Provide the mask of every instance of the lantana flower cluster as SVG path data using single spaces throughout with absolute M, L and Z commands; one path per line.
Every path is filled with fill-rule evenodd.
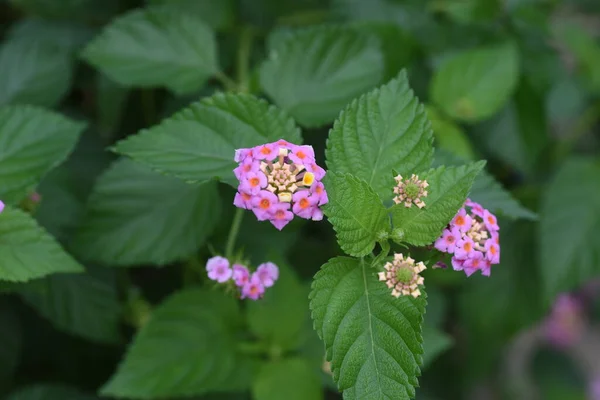
M 417 207 L 421 208 L 425 207 L 425 203 L 422 199 L 428 196 L 428 193 L 426 189 L 429 185 L 426 180 L 420 180 L 418 176 L 414 174 L 408 179 L 404 179 L 402 175 L 398 175 L 394 178 L 397 183 L 393 190 L 395 195 L 393 199 L 395 204 L 404 203 L 405 207 L 410 208 L 414 202 Z
M 384 281 L 389 289 L 393 289 L 391 294 L 395 297 L 402 295 L 410 295 L 416 298 L 421 294 L 418 286 L 423 284 L 424 280 L 419 274 L 427 268 L 422 261 L 415 264 L 415 260 L 409 257 L 405 258 L 402 253 L 396 253 L 392 261 L 386 263 L 384 267 L 385 271 L 378 274 L 380 281 Z
M 234 205 L 240 208 L 252 210 L 259 221 L 269 220 L 279 231 L 292 220 L 295 215 L 303 219 L 322 220 L 323 214 L 320 207 L 328 202 L 327 193 L 321 181 L 325 175 L 325 170 L 318 166 L 315 161 L 313 147 L 305 145 L 295 145 L 283 140 L 261 145 L 251 148 L 236 149 L 235 161 L 239 163 L 238 167 L 234 169 L 234 173 L 239 182 L 238 191 L 234 200 Z
M 0 203 L 0 214 L 4 209 L 5 205 L 1 200 Z
M 272 262 L 261 263 L 253 273 L 244 265 L 233 262 L 232 266 L 227 258 L 219 256 L 215 256 L 208 260 L 206 267 L 207 272 L 210 279 L 219 283 L 233 282 L 235 286 L 239 289 L 241 299 L 248 298 L 252 300 L 257 300 L 262 298 L 267 288 L 273 286 L 279 277 L 279 268 Z
M 491 265 L 500 263 L 499 227 L 495 215 L 477 203 L 467 199 L 463 208 L 460 209 L 434 245 L 436 249 L 453 255 L 452 264 L 454 270 L 463 270 L 468 277 L 479 269 L 485 277 L 491 275 Z
M 550 314 L 546 319 L 543 325 L 543 331 L 547 340 L 556 347 L 563 348 L 573 345 L 579 340 L 585 328 L 584 304 L 575 295 L 568 293 L 562 293 L 556 299 Z

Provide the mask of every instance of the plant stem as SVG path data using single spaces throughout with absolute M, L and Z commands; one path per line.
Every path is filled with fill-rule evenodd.
M 252 49 L 254 32 L 252 27 L 247 25 L 242 27 L 240 34 L 239 44 L 237 54 L 237 74 L 238 90 L 242 92 L 249 92 L 249 66 Z
M 224 87 L 227 91 L 236 91 L 238 87 L 236 83 L 224 73 L 222 71 L 218 71 L 215 75 L 215 77 Z
M 235 246 L 235 242 L 238 235 L 242 220 L 243 219 L 244 209 L 240 208 L 237 208 L 230 230 L 227 241 L 225 253 L 225 258 L 230 259 L 233 253 Z

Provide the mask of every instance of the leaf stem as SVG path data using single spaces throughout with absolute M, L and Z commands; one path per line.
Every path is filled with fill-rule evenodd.
M 238 235 L 242 220 L 243 219 L 244 209 L 240 208 L 236 208 L 236 212 L 231 226 L 227 241 L 225 253 L 225 256 L 228 260 L 232 257 L 235 245 L 236 239 Z
M 237 53 L 237 74 L 238 90 L 242 92 L 249 92 L 249 66 L 254 36 L 254 30 L 250 25 L 246 25 L 241 28 L 238 50 Z
M 215 78 L 222 84 L 227 91 L 235 91 L 237 90 L 237 86 L 236 82 L 229 77 L 223 72 L 218 70 L 215 74 Z

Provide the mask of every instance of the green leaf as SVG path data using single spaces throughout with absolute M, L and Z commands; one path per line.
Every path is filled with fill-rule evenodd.
M 302 329 L 308 315 L 308 307 L 307 292 L 298 279 L 293 269 L 281 262 L 277 262 L 280 273 L 277 283 L 266 291 L 264 298 L 259 301 L 249 303 L 247 309 L 247 319 L 250 330 L 255 336 L 259 338 L 274 351 L 294 350 L 301 340 Z
M 440 236 L 443 229 L 463 205 L 470 191 L 476 177 L 485 165 L 485 160 L 458 167 L 440 167 L 423 174 L 419 174 L 419 179 L 429 182 L 428 196 L 423 199 L 426 205 L 422 210 L 415 206 L 408 208 L 402 203 L 391 208 L 393 226 L 403 230 L 405 235 L 403 241 L 416 246 L 423 246 L 431 244 Z
M 44 229 L 38 226 L 32 217 L 20 210 L 6 207 L 0 215 L 0 280 L 15 282 L 23 282 L 60 272 L 83 272 L 83 268 L 67 253 L 60 246 Z
M 49 45 L 54 46 L 69 52 L 73 52 L 82 47 L 89 40 L 93 37 L 94 31 L 83 24 L 75 22 L 59 21 L 48 20 L 36 17 L 23 19 L 12 25 L 8 33 L 9 40 L 21 39 L 31 41 L 38 41 Z
M 233 170 L 236 166 L 234 159 L 235 150 L 284 139 L 296 144 L 301 144 L 300 130 L 295 126 L 294 121 L 282 111 L 251 95 L 243 94 L 220 93 L 195 103 L 155 127 L 147 129 L 116 144 L 116 151 L 148 165 L 156 170 L 176 176 L 187 181 L 195 182 L 218 178 L 233 186 L 237 186 Z
M 323 208 L 325 214 L 335 229 L 338 241 L 343 251 L 350 255 L 359 257 L 369 254 L 373 249 L 380 233 L 389 233 L 390 229 L 389 218 L 386 210 L 379 197 L 365 181 L 350 174 L 342 174 L 329 171 L 326 176 L 324 182 L 327 189 L 329 201 Z
M 462 52 L 447 60 L 436 71 L 431 82 L 431 99 L 453 118 L 469 122 L 476 122 L 490 117 L 501 109 L 509 99 L 517 84 L 519 73 L 519 66 L 518 53 L 514 45 L 510 43 L 488 47 L 478 48 Z
M 515 219 L 523 218 L 524 219 L 534 220 L 538 218 L 536 214 L 523 206 L 490 174 L 484 168 L 477 176 L 473 184 L 469 197 L 474 201 L 481 204 L 485 208 L 496 214 L 500 214 Z M 460 165 L 464 164 L 465 160 L 444 151 L 436 151 L 434 166 L 449 165 Z
M 242 320 L 236 300 L 214 291 L 208 292 L 198 289 L 189 289 L 175 294 L 169 298 L 154 311 L 148 323 L 139 331 L 117 371 L 110 380 L 101 390 L 101 395 L 139 399 L 148 399 L 198 395 L 210 391 L 230 389 L 229 377 L 237 370 L 234 335 Z
M 22 346 L 22 331 L 20 322 L 16 314 L 8 306 L 4 304 L 0 306 L 0 342 L 3 346 L 0 346 L 0 359 L 3 361 L 0 364 L 0 390 L 3 390 L 12 379 L 16 371 L 21 354 Z
M 118 4 L 118 0 L 62 0 L 58 1 L 54 0 L 8 0 L 16 7 L 27 13 L 47 18 L 60 20 L 79 19 L 85 19 L 96 23 L 108 18 L 119 10 Z
M 213 33 L 200 18 L 189 14 L 158 8 L 160 9 L 134 10 L 116 19 L 85 48 L 82 55 L 89 63 L 117 82 L 126 85 L 146 87 L 164 86 L 178 94 L 193 92 L 201 88 L 209 77 L 218 72 L 216 41 Z
M 578 65 L 579 71 L 586 79 L 589 83 L 593 91 L 600 91 L 600 46 L 595 38 L 584 28 L 578 24 L 571 22 L 560 24 L 557 28 L 555 34 L 567 47 L 573 54 Z
M 164 176 L 130 160 L 122 159 L 113 164 L 98 180 L 95 188 L 89 200 L 86 217 L 75 239 L 73 248 L 82 258 L 114 266 L 130 266 L 147 264 L 162 265 L 184 258 L 198 249 L 212 232 L 219 218 L 220 210 L 220 202 L 215 183 L 197 184 L 187 184 L 175 178 Z
M 262 367 L 253 385 L 253 398 L 256 400 L 319 400 L 324 398 L 323 391 L 319 377 L 305 359 L 299 358 L 289 358 L 280 361 L 270 362 Z
M 315 276 L 310 296 L 312 314 L 316 330 L 325 343 L 328 358 L 331 362 L 334 378 L 346 399 L 382 400 L 387 399 L 408 399 L 414 397 L 423 353 L 421 331 L 426 302 L 424 296 L 415 299 L 409 296 L 394 297 L 383 282 L 378 281 L 375 270 L 361 260 L 338 256 L 325 264 Z
M 57 274 L 41 280 L 37 280 L 26 284 L 18 289 L 25 302 L 50 321 L 57 329 L 94 341 L 104 343 L 117 343 L 122 339 L 119 331 L 120 307 L 114 282 L 104 280 L 89 274 L 75 275 Z
M 25 103 L 51 107 L 56 105 L 68 91 L 71 84 L 73 65 L 69 52 L 41 40 L 24 37 L 6 41 L 0 47 L 0 94 L 0 106 L 8 104 Z
M 98 74 L 96 78 L 96 93 L 97 97 L 96 104 L 97 121 L 98 129 L 103 137 L 111 139 L 119 127 L 127 105 L 127 101 L 130 91 L 126 88 L 108 78 L 102 74 Z
M 162 5 L 172 8 L 180 12 L 186 13 L 202 19 L 207 25 L 214 29 L 229 27 L 233 21 L 234 15 L 234 5 L 232 0 L 221 0 L 217 2 L 210 0 L 148 0 L 149 4 Z
M 7 400 L 94 400 L 98 398 L 92 395 L 85 394 L 74 388 L 59 385 L 43 384 L 37 384 L 35 385 L 27 386 L 16 391 L 7 397 Z
M 541 219 L 539 228 L 540 246 L 540 258 L 545 301 L 549 304 L 559 292 L 573 290 L 600 273 L 600 265 L 597 261 L 600 257 L 600 201 L 598 194 L 600 190 L 600 166 L 597 160 L 581 158 L 568 160 L 562 167 L 545 193 L 541 208 Z
M 405 174 L 430 168 L 433 156 L 433 134 L 423 106 L 419 104 L 408 84 L 406 72 L 402 71 L 397 78 L 352 102 L 340 115 L 330 132 L 327 144 L 326 155 L 328 168 L 333 171 L 350 173 L 366 181 L 384 201 L 392 198 L 393 188 L 392 170 Z
M 54 167 L 63 162 L 74 148 L 85 125 L 68 119 L 61 115 L 32 106 L 11 106 L 0 109 L 0 198 L 9 203 L 15 203 L 21 200 L 27 193 L 31 186 L 36 185 L 43 176 Z
M 433 129 L 435 139 L 436 147 L 467 160 L 471 160 L 475 159 L 475 153 L 472 145 L 467 135 L 462 128 L 451 120 L 444 117 L 434 106 L 426 106 L 427 113 Z
M 427 324 L 425 324 L 423 328 L 423 348 L 424 346 L 423 363 L 422 368 L 426 368 L 440 355 L 452 347 L 454 341 L 452 337 L 437 328 L 432 327 Z
M 274 101 L 279 106 L 287 111 L 301 124 L 308 127 L 316 127 L 332 122 L 343 107 L 356 97 L 369 90 L 382 80 L 384 69 L 384 61 L 380 50 L 377 45 L 376 38 L 349 28 L 337 27 L 314 27 L 302 30 L 283 41 L 279 41 L 280 46 L 271 50 L 269 57 L 260 70 L 261 85 L 265 91 Z

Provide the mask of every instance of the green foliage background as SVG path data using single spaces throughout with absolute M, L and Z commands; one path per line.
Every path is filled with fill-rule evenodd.
M 548 399 L 584 399 L 589 372 L 557 351 L 542 347 L 528 361 L 523 375 L 515 377 L 513 352 L 516 339 L 538 327 L 558 294 L 579 289 L 600 273 L 600 3 L 583 0 L 0 0 L 0 199 L 8 205 L 0 217 L 0 398 L 10 400 L 167 399 L 261 400 L 378 399 L 466 399 L 482 390 L 499 399 L 529 398 L 532 389 Z M 294 221 L 281 232 L 247 214 L 242 218 L 236 249 L 255 265 L 270 259 L 280 266 L 281 278 L 259 303 L 240 302 L 212 287 L 203 268 L 208 257 L 226 251 L 234 213 L 233 150 L 279 139 L 313 145 L 319 164 L 330 169 L 325 180 L 331 202 L 324 208 L 327 222 Z M 426 292 L 420 299 L 394 299 L 375 280 L 370 268 L 381 261 L 371 253 L 388 254 L 381 235 L 408 246 L 415 259 L 433 260 L 432 243 L 467 195 L 500 216 L 502 259 L 489 278 L 430 268 L 424 272 Z M 402 174 L 419 173 L 432 184 L 427 212 L 391 206 L 392 170 Z

